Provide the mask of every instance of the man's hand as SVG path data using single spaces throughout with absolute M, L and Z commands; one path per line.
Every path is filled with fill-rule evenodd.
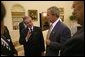
M 51 42 L 50 39 L 46 39 L 46 45 L 50 45 Z
M 14 54 L 14 56 L 18 56 L 18 54 Z
M 30 31 L 29 33 L 28 31 L 26 38 L 25 37 L 26 41 L 27 42 L 31 35 Z
M 29 38 L 30 38 L 31 34 L 32 33 L 28 32 L 26 37 Z
M 45 56 L 44 52 L 41 52 L 41 56 Z

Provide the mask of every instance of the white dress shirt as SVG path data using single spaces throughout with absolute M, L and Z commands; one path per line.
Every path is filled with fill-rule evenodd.
M 29 28 L 28 28 L 31 33 L 31 29 L 32 29 L 33 32 L 33 25 L 32 28 Z
M 33 25 L 32 28 L 31 28 L 28 27 L 29 31 L 30 32 L 34 31 L 33 30 Z M 26 36 L 25 40 L 26 40 L 27 43 L 29 38 L 29 37 Z M 32 29 L 32 31 L 30 30 Z
M 27 26 L 23 21 L 23 23 L 26 29 Z
M 52 22 L 52 26 L 51 31 L 52 31 L 56 24 L 60 21 L 62 22 L 60 18 L 58 18 L 53 24 Z
M 51 31 L 52 31 L 56 24 L 60 21 L 62 22 L 60 18 L 58 18 L 55 22 L 50 24 L 50 27 L 47 34 L 47 38 L 51 37 L 50 36 Z

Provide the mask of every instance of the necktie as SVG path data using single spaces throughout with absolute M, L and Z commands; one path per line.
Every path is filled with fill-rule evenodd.
M 26 38 L 26 41 L 27 43 L 32 33 L 32 29 L 31 28 L 29 29 L 28 30 Z
M 32 29 L 30 27 L 30 31 L 32 34 Z
M 49 39 L 51 33 L 52 25 L 53 24 L 51 24 L 47 34 L 47 39 Z

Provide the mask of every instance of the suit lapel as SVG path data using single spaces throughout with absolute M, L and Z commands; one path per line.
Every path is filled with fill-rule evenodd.
M 53 37 L 56 32 L 57 29 L 57 33 L 59 31 L 59 27 L 61 22 L 59 21 L 55 26 L 51 32 L 50 37 L 51 41 Z
M 74 36 L 84 31 L 84 27 L 83 27 L 72 36 Z

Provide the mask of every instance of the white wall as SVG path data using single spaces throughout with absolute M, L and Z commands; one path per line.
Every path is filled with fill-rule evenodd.
M 19 40 L 19 32 L 18 31 L 14 31 L 12 28 L 12 22 L 11 9 L 13 5 L 18 4 L 22 5 L 23 6 L 25 10 L 25 14 L 28 15 L 28 10 L 30 9 L 34 9 L 38 10 L 38 13 L 45 12 L 46 12 L 47 8 L 51 7 L 52 6 L 56 6 L 60 8 L 60 7 L 64 7 L 64 23 L 70 28 L 71 27 L 71 23 L 70 22 L 69 17 L 72 13 L 72 5 L 73 1 L 2 1 L 5 5 L 7 12 L 5 19 L 5 24 L 8 28 L 11 34 L 13 41 L 17 40 L 18 38 Z M 32 23 L 34 23 L 34 25 L 39 26 L 40 26 L 39 15 L 38 17 L 38 21 Z M 46 33 L 47 32 L 43 33 L 45 36 Z

